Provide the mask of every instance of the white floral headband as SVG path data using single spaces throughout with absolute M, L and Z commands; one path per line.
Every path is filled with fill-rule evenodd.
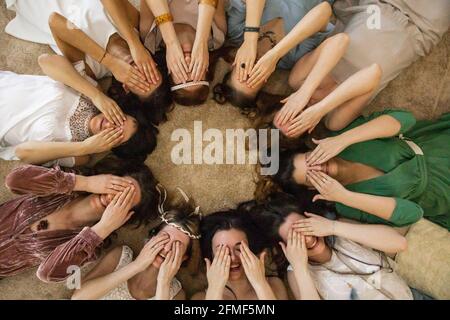
M 170 87 L 172 92 L 177 90 L 181 89 L 198 85 L 204 85 L 209 87 L 209 82 L 207 81 L 193 81 L 185 83 L 184 83 Z
M 164 204 L 167 199 L 167 190 L 159 184 L 155 187 L 159 193 L 160 197 L 159 198 L 158 211 L 160 215 L 160 219 L 165 223 L 170 226 L 174 227 L 187 235 L 192 239 L 200 239 L 201 235 L 195 235 L 190 232 L 182 227 L 172 222 L 165 218 L 165 216 L 169 211 L 164 210 Z M 189 202 L 189 198 L 185 192 L 181 188 L 177 187 L 177 189 L 183 197 L 187 204 Z M 200 220 L 202 216 L 198 205 L 191 214 L 199 215 Z

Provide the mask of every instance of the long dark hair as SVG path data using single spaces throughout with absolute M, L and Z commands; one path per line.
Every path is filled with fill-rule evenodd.
M 238 210 L 229 210 L 227 211 L 222 211 L 210 214 L 201 220 L 200 228 L 202 236 L 201 241 L 201 246 L 203 257 L 208 258 L 211 262 L 213 259 L 212 240 L 215 234 L 220 231 L 227 230 L 236 229 L 245 233 L 247 237 L 249 246 L 252 252 L 256 255 L 260 254 L 264 249 L 264 243 L 261 239 L 260 235 L 251 221 Z
M 160 84 L 150 96 L 144 100 L 141 100 L 138 96 L 131 92 L 127 93 L 123 88 L 123 84 L 113 78 L 112 80 L 112 84 L 108 91 L 108 96 L 112 98 L 117 104 L 125 110 L 132 106 L 135 109 L 140 109 L 142 112 L 149 125 L 153 125 L 156 126 L 167 120 L 166 114 L 172 109 L 172 98 L 170 90 L 170 82 L 164 52 L 157 52 L 153 57 L 158 67 L 158 69 L 162 78 Z
M 241 212 L 245 212 L 259 231 L 260 237 L 265 248 L 272 250 L 273 260 L 277 267 L 278 274 L 283 275 L 286 271 L 287 261 L 279 245 L 282 240 L 279 233 L 279 229 L 289 215 L 293 213 L 297 213 L 303 215 L 306 210 L 328 217 L 335 219 L 336 215 L 333 211 L 327 211 L 319 206 L 314 208 L 308 208 L 294 196 L 280 192 L 270 194 L 264 202 L 251 201 L 240 204 L 239 209 Z
M 141 108 L 132 104 L 123 105 L 122 109 L 126 114 L 135 118 L 137 122 L 137 130 L 131 138 L 126 142 L 112 149 L 112 152 L 117 156 L 124 159 L 132 160 L 136 162 L 144 162 L 149 154 L 156 148 L 157 142 L 157 135 L 158 131 L 157 128 L 147 122 Z
M 110 174 L 122 177 L 127 176 L 131 177 L 137 181 L 141 190 L 141 200 L 139 204 L 133 208 L 134 213 L 127 224 L 136 226 L 136 228 L 143 224 L 147 224 L 155 220 L 158 216 L 157 210 L 159 197 L 156 187 L 158 183 L 151 171 L 147 166 L 140 162 L 132 161 L 127 161 L 121 160 L 113 156 L 109 156 L 98 163 L 92 168 L 87 168 L 81 169 L 84 174 L 89 175 Z

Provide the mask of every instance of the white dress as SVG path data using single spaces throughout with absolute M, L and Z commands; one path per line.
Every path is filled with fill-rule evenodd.
M 124 282 L 117 287 L 112 290 L 106 295 L 101 298 L 101 300 L 134 300 L 129 291 L 127 282 Z M 127 265 L 133 261 L 133 253 L 132 249 L 127 246 L 122 246 L 122 253 L 119 262 L 116 267 L 114 271 L 116 271 L 122 268 Z M 179 293 L 182 288 L 181 284 L 175 277 L 170 284 L 170 301 Z M 154 300 L 155 298 L 153 297 L 147 300 Z
M 379 253 L 369 248 L 360 245 L 347 239 L 336 237 L 336 242 L 334 247 L 342 253 L 338 254 L 333 251 L 330 261 L 320 265 L 313 265 L 309 264 L 309 269 L 319 294 L 324 300 L 347 300 L 351 299 L 370 300 L 412 300 L 413 297 L 410 289 L 404 280 L 394 272 L 389 272 L 385 269 L 380 270 L 378 266 L 380 263 L 380 257 Z M 357 269 L 359 273 L 374 273 L 370 277 L 366 277 L 353 274 L 343 275 L 335 272 L 348 273 L 354 273 Z M 347 257 L 346 255 L 350 256 L 366 263 L 374 264 L 375 266 L 368 265 Z M 287 271 L 293 271 L 290 265 Z
M 89 120 L 99 112 L 92 102 L 76 91 L 46 76 L 22 75 L 6 71 L 0 71 L 0 158 L 7 160 L 19 160 L 15 154 L 15 146 L 28 141 L 40 141 L 59 142 L 82 141 L 91 135 L 88 128 Z M 75 159 L 71 157 L 50 162 L 45 165 L 59 165 L 69 167 L 75 166 Z M 85 65 L 82 60 L 74 66 L 81 74 L 94 83 L 96 82 L 85 75 L 84 69 Z
M 16 17 L 7 24 L 5 32 L 15 37 L 28 41 L 50 45 L 57 54 L 61 54 L 53 38 L 48 23 L 49 16 L 54 12 L 59 13 L 73 23 L 104 49 L 106 49 L 109 40 L 112 35 L 118 32 L 109 16 L 103 6 L 100 0 L 6 0 L 7 8 L 16 12 Z M 86 58 L 87 63 L 98 79 L 111 75 L 108 69 L 103 66 L 87 55 Z

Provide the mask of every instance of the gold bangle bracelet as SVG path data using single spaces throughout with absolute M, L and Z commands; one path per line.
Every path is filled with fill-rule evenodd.
M 156 26 L 158 26 L 164 23 L 173 21 L 173 18 L 171 14 L 170 13 L 166 13 L 155 17 L 155 22 Z
M 218 0 L 199 0 L 198 3 L 198 4 L 202 4 L 209 5 L 215 8 L 217 8 L 218 4 Z

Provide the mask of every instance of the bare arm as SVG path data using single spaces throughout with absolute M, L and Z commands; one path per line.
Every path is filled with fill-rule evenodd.
M 306 267 L 302 269 L 299 269 L 291 271 L 288 271 L 288 282 L 291 289 L 294 295 L 297 300 L 321 300 L 309 271 Z
M 142 45 L 138 33 L 135 32 L 135 29 L 129 18 L 127 14 L 127 8 L 124 2 L 125 0 L 101 0 L 103 5 L 108 13 L 111 17 L 120 33 L 130 47 Z
M 80 289 L 75 290 L 72 296 L 71 300 L 91 300 L 98 299 L 104 296 L 109 292 L 141 271 L 141 268 L 132 262 L 116 271 L 114 270 L 119 262 L 122 251 L 122 247 L 118 247 L 109 252 L 87 276 Z
M 381 75 L 381 69 L 376 63 L 357 72 L 347 79 L 325 98 L 316 104 L 322 111 L 325 114 L 329 113 L 346 102 L 356 97 L 361 96 L 374 90 L 378 86 Z
M 279 59 L 285 55 L 293 48 L 300 43 L 312 35 L 318 32 L 324 28 L 328 23 L 331 16 L 332 12 L 330 4 L 326 2 L 322 2 L 307 13 L 297 24 L 272 50 L 275 52 Z
M 61 82 L 79 92 L 94 101 L 98 95 L 104 94 L 95 86 L 80 74 L 74 67 L 72 63 L 67 60 L 64 56 L 43 54 L 39 57 L 38 62 L 42 70 L 46 75 L 55 80 Z
M 15 154 L 23 162 L 37 165 L 42 164 L 59 159 L 71 157 L 78 157 L 88 155 L 87 148 L 83 142 L 50 142 L 28 141 L 18 145 L 15 149 Z
M 396 205 L 395 198 L 391 197 L 378 196 L 349 191 L 347 189 L 346 196 L 341 198 L 339 202 L 345 205 L 368 213 L 388 221 L 390 220 L 395 209 Z
M 335 225 L 333 235 L 348 239 L 374 249 L 390 254 L 394 254 L 406 250 L 407 246 L 407 242 L 406 238 L 398 233 L 394 228 L 384 225 L 375 225 L 365 224 L 349 223 L 338 221 L 334 221 Z

